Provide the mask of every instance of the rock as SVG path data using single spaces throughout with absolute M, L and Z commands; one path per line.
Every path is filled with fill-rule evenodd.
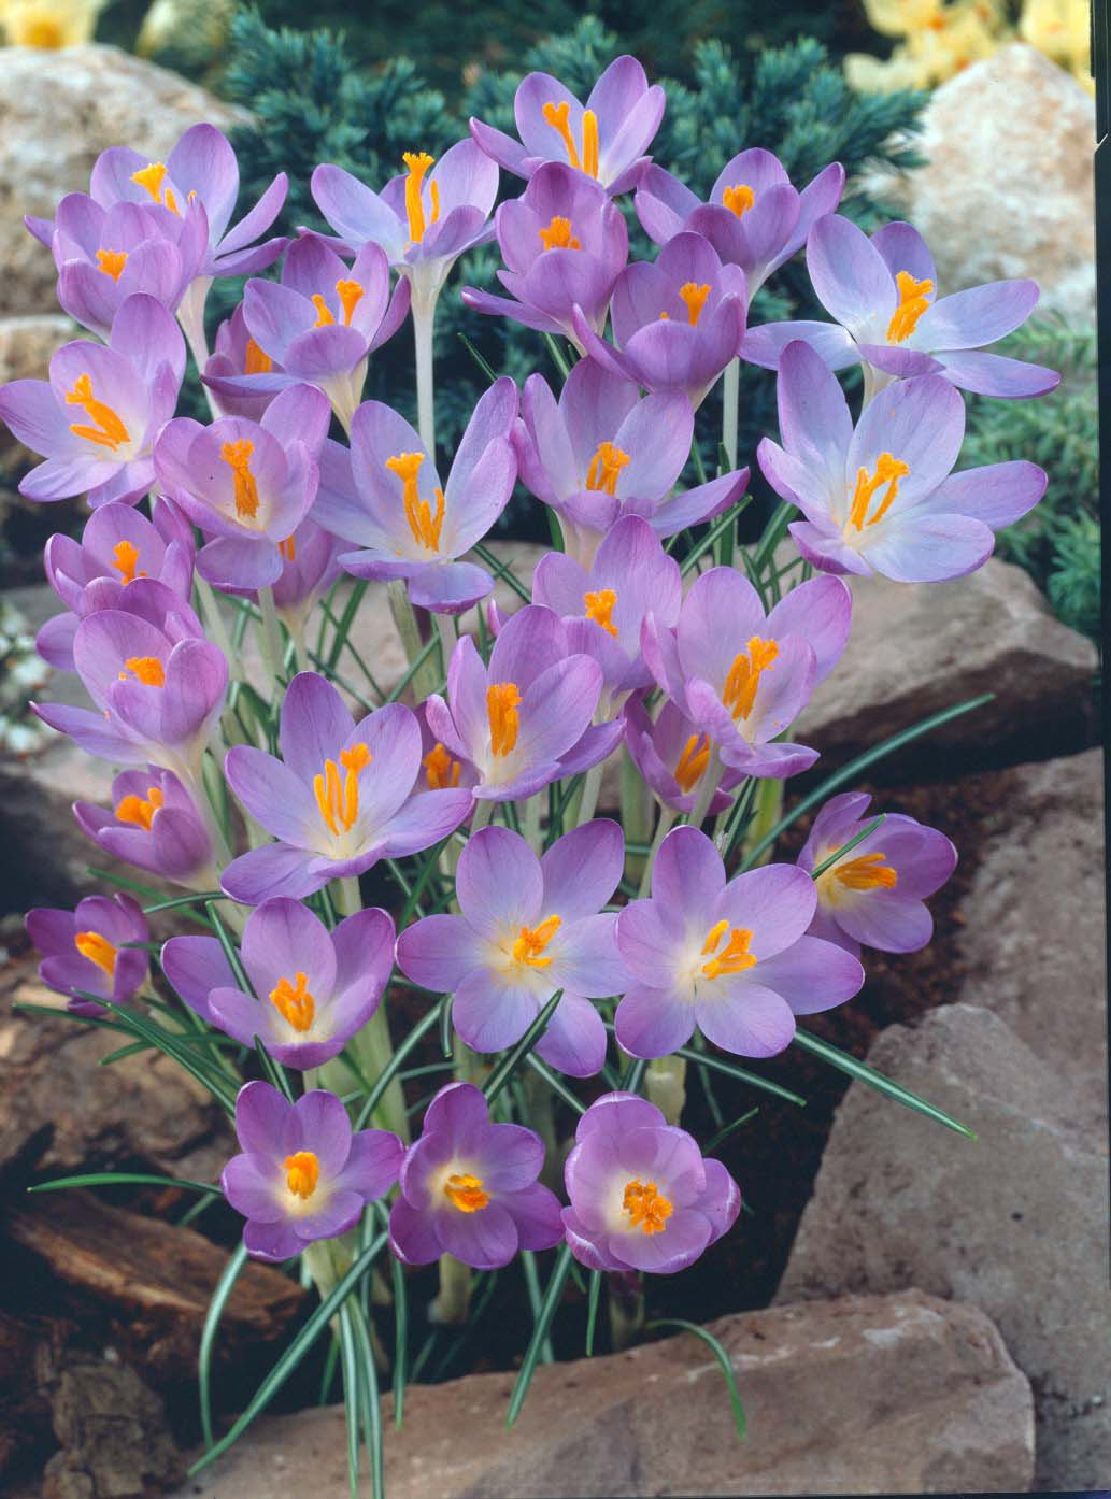
M 855 616 L 846 653 L 792 728 L 792 737 L 820 749 L 819 775 L 935 713 L 988 691 L 995 700 L 936 730 L 870 769 L 869 776 L 888 780 L 913 766 L 916 773 L 952 779 L 955 749 L 961 752 L 955 767 L 962 771 L 1067 753 L 1092 743 L 1096 734 L 1092 686 L 1098 660 L 1094 644 L 1055 620 L 1030 577 L 1017 567 L 993 558 L 978 572 L 945 584 L 901 584 L 876 576 L 851 580 Z
M 909 216 L 935 253 L 941 294 L 999 279 L 1033 276 L 1043 291 L 1039 310 L 1052 310 L 1080 327 L 1091 327 L 1095 313 L 1094 102 L 1071 75 L 1029 45 L 1011 44 L 957 74 L 934 92 L 924 114 L 924 130 L 917 144 L 929 164 L 909 174 Z
M 147 1499 L 184 1478 L 184 1463 L 170 1435 L 163 1404 L 130 1367 L 89 1357 L 61 1370 L 53 1396 L 54 1431 L 62 1449 L 46 1465 L 41 1499 Z
M 409 1387 L 401 1431 L 386 1416 L 386 1487 L 391 1499 L 529 1499 L 574 1494 L 589 1499 L 686 1494 L 718 1495 L 1026 1490 L 1032 1470 L 1031 1396 L 990 1321 L 979 1312 L 910 1292 L 905 1295 L 780 1308 L 728 1317 L 710 1325 L 731 1358 L 746 1407 L 749 1435 L 738 1443 L 719 1366 L 703 1344 L 687 1334 L 613 1356 L 538 1367 L 518 1424 L 508 1433 L 503 1422 L 513 1380 L 510 1374 L 476 1374 L 444 1385 Z M 263 1420 L 216 1467 L 179 1492 L 179 1499 L 258 1499 L 266 1493 L 311 1491 L 319 1499 L 340 1499 L 348 1493 L 341 1407 Z
M 893 1026 L 875 1042 L 868 1062 L 977 1131 L 977 1141 L 964 1140 L 855 1082 L 842 1104 L 780 1288 L 777 1300 L 898 1292 L 909 1286 L 976 1305 L 991 1318 L 1034 1389 L 1037 1415 L 1037 1489 L 1093 1490 L 1111 1473 L 1111 1294 L 1107 1285 L 1108 1231 L 1107 1133 L 1075 1128 L 1071 1084 L 1061 1082 L 997 1016 L 969 1005 L 954 1004 L 930 1013 L 916 1030 Z
M 107 45 L 86 44 L 55 51 L 16 47 L 0 49 L 0 261 L 6 269 L 0 292 L 0 313 L 55 312 L 55 269 L 51 254 L 28 234 L 21 218 L 26 214 L 52 218 L 58 200 L 68 191 L 87 191 L 89 173 L 99 153 L 111 145 L 128 144 L 155 159 L 163 158 L 185 129 L 204 120 L 226 129 L 248 117 L 177 75 Z

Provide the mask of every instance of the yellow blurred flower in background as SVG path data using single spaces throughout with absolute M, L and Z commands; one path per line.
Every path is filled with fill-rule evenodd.
M 91 39 L 104 0 L 0 0 L 0 24 L 6 44 L 47 49 L 58 49 L 86 42 Z
M 1019 26 L 1019 33 L 1022 39 L 1042 51 L 1073 73 L 1089 92 L 1094 93 L 1094 79 L 1092 75 L 1090 58 L 1091 16 L 1089 0 L 1026 0 Z

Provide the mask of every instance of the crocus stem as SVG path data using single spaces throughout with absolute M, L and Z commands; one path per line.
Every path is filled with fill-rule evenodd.
M 430 1304 L 428 1310 L 429 1322 L 440 1325 L 462 1325 L 468 1320 L 471 1285 L 471 1270 L 452 1256 L 444 1254 L 439 1260 L 440 1288 L 438 1295 Z
M 453 616 L 437 612 L 434 616 L 440 640 L 441 674 L 445 682 L 452 654 L 458 637 L 457 628 L 453 628 Z
M 706 816 L 723 773 L 723 766 L 716 746 L 711 749 L 710 757 L 699 784 L 697 800 L 688 821 L 691 826 L 700 828 Z
M 766 779 L 757 783 L 753 804 L 753 814 L 745 841 L 748 847 L 756 847 L 780 820 L 783 806 L 783 781 Z M 774 847 L 770 846 L 754 861 L 756 867 L 766 864 L 772 857 Z
M 663 1113 L 669 1125 L 675 1126 L 679 1124 L 686 1098 L 685 1080 L 687 1064 L 683 1058 L 675 1056 L 667 1056 L 650 1061 L 645 1073 L 644 1083 L 646 1095 Z
M 398 631 L 406 657 L 410 665 L 417 660 L 425 646 L 421 636 L 415 611 L 409 597 L 407 584 L 402 580 L 391 580 L 387 585 L 387 596 L 391 613 Z M 437 685 L 438 669 L 434 656 L 429 655 L 412 677 L 411 686 L 416 702 L 422 702 Z
M 612 1345 L 615 1352 L 623 1351 L 634 1339 L 644 1322 L 644 1299 L 642 1278 L 639 1272 L 613 1272 L 609 1278 L 609 1293 L 608 1302 Z
M 723 381 L 723 416 L 722 441 L 725 451 L 728 471 L 736 470 L 738 463 L 739 394 L 740 392 L 740 360 L 738 356 L 729 362 L 725 369 Z
M 604 761 L 592 767 L 587 771 L 582 794 L 576 817 L 575 825 L 581 825 L 593 819 L 595 815 L 601 786 L 604 764 Z
M 242 670 L 238 652 L 234 651 L 222 616 L 214 589 L 199 573 L 194 573 L 194 582 L 205 625 L 213 641 L 225 657 L 228 664 L 229 676 L 232 680 L 242 679 Z
M 623 744 L 621 752 L 621 795 L 622 821 L 627 843 L 645 843 L 650 833 L 655 805 L 641 776 L 629 754 L 627 746 Z M 644 868 L 652 857 L 627 851 L 625 863 L 626 878 L 635 881 L 642 877 Z
M 262 629 L 261 649 L 265 666 L 271 682 L 277 687 L 283 675 L 284 655 L 281 627 L 274 600 L 272 587 L 267 586 L 258 590 Z
M 412 305 L 416 371 L 418 428 L 421 440 L 430 459 L 435 462 L 434 383 L 433 368 L 433 343 L 435 312 L 440 289 L 422 289 L 419 293 L 414 286 Z
M 659 819 L 650 851 L 645 861 L 638 891 L 638 898 L 645 899 L 650 888 L 653 868 L 660 846 L 674 824 L 677 814 L 670 808 L 661 806 Z

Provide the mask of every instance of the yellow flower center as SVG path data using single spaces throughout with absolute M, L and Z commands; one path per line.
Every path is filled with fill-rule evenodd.
M 692 326 L 697 326 L 705 304 L 710 295 L 711 287 L 708 283 L 697 284 L 689 281 L 679 288 L 679 296 L 687 307 L 688 323 Z
M 140 555 L 139 548 L 125 538 L 114 545 L 113 550 L 114 564 L 121 577 L 122 583 L 127 584 L 135 580 L 137 574 L 136 570 Z M 144 572 L 138 576 L 147 576 Z
M 408 173 L 404 187 L 404 201 L 409 227 L 410 242 L 414 244 L 422 243 L 429 223 L 436 224 L 440 215 L 439 185 L 434 180 L 428 184 L 432 212 L 430 220 L 426 222 L 423 197 L 423 186 L 426 175 L 434 163 L 434 158 L 427 153 L 407 153 L 403 154 L 402 159 Z
M 325 761 L 323 772 L 313 776 L 313 789 L 318 808 L 329 831 L 337 837 L 351 829 L 357 819 L 359 808 L 359 774 L 371 763 L 372 755 L 365 743 L 360 742 L 340 752 L 339 765 L 331 759 Z M 344 772 L 341 778 L 341 766 Z
M 402 502 L 413 539 L 431 552 L 438 552 L 444 517 L 444 496 L 441 487 L 434 488 L 434 502 L 420 499 L 418 492 L 418 472 L 425 458 L 423 453 L 403 453 L 386 458 L 385 467 L 401 479 L 403 488 Z
M 103 970 L 110 979 L 114 977 L 118 953 L 115 946 L 98 932 L 89 930 L 74 934 L 74 945 L 79 954 Z
M 319 1162 L 316 1154 L 310 1151 L 300 1151 L 285 1158 L 284 1163 L 287 1185 L 289 1192 L 303 1201 L 308 1200 L 314 1193 L 317 1187 L 319 1176 Z
M 130 442 L 130 433 L 118 414 L 111 406 L 95 397 L 90 375 L 85 373 L 78 376 L 66 397 L 66 404 L 83 407 L 91 425 L 71 424 L 69 429 L 77 436 L 114 452 L 123 444 Z
M 722 694 L 723 701 L 734 719 L 747 718 L 752 712 L 761 674 L 771 667 L 779 655 L 779 648 L 775 641 L 752 637 L 748 643 L 747 650 L 738 654 L 734 659 L 727 675 Z
M 643 1183 L 635 1177 L 627 1183 L 623 1195 L 623 1209 L 631 1221 L 632 1226 L 638 1228 L 646 1235 L 652 1235 L 663 1231 L 674 1209 L 670 1200 L 660 1192 L 654 1182 Z
M 727 187 L 723 191 L 723 203 L 726 208 L 740 219 L 753 206 L 755 201 L 755 191 L 745 183 Z
M 179 213 L 175 196 L 171 188 L 164 185 L 167 174 L 167 167 L 162 162 L 151 162 L 144 168 L 131 174 L 131 180 L 146 190 L 154 202 L 162 204 L 175 214 Z
M 514 961 L 532 968 L 543 969 L 551 965 L 552 959 L 545 951 L 561 926 L 561 918 L 554 914 L 545 919 L 535 928 L 522 927 L 512 946 L 511 954 Z
M 870 475 L 865 467 L 858 469 L 848 525 L 858 531 L 881 520 L 897 497 L 899 480 L 910 473 L 909 465 L 886 451 L 880 455 L 876 463 L 874 473 Z M 886 485 L 888 490 L 872 514 L 868 514 L 870 504 L 877 492 Z
M 347 279 L 337 281 L 335 289 L 340 302 L 342 326 L 350 326 L 355 309 L 365 294 L 365 289 L 360 283 Z M 336 320 L 323 294 L 313 294 L 311 300 L 317 312 L 316 327 L 335 325 Z
M 822 878 L 835 881 L 845 889 L 859 891 L 878 888 L 891 889 L 896 888 L 898 877 L 896 869 L 887 864 L 885 853 L 877 851 L 839 862 L 832 866 Z
M 611 587 L 585 593 L 583 599 L 586 615 L 613 637 L 617 637 L 619 631 L 612 621 L 612 613 L 617 601 L 617 594 Z
M 674 776 L 683 794 L 690 793 L 705 773 L 710 757 L 710 743 L 707 735 L 692 734 L 686 741 L 674 771 Z
M 621 473 L 631 460 L 630 455 L 611 442 L 604 441 L 599 444 L 588 468 L 586 478 L 586 488 L 614 496 L 618 480 Z
M 165 684 L 165 669 L 161 659 L 151 656 L 126 658 L 124 670 L 118 673 L 119 680 L 126 680 L 129 673 L 143 684 L 160 688 Z
M 564 216 L 553 216 L 546 228 L 542 228 L 538 231 L 544 252 L 557 248 L 576 250 L 581 249 L 581 241 L 573 234 L 571 220 Z
M 920 319 L 929 307 L 929 296 L 934 290 L 934 282 L 927 278 L 918 280 L 906 271 L 899 271 L 895 277 L 899 296 L 899 303 L 889 323 L 886 336 L 889 341 L 899 343 L 905 341 L 915 329 Z
M 126 266 L 128 259 L 128 252 L 100 249 L 95 253 L 99 270 L 110 277 L 117 284 Z
M 701 955 L 708 960 L 701 965 L 701 974 L 706 978 L 712 980 L 724 974 L 734 974 L 746 971 L 756 965 L 757 958 L 748 950 L 754 933 L 749 929 L 731 927 L 728 919 L 722 919 L 711 928 L 701 949 Z
M 149 831 L 152 827 L 155 815 L 163 805 L 164 799 L 162 790 L 157 786 L 149 786 L 145 799 L 136 794 L 124 796 L 114 810 L 117 820 L 137 826 Z
M 442 789 L 453 788 L 459 785 L 461 767 L 460 762 L 453 757 L 442 743 L 436 742 L 432 749 L 423 759 L 422 763 L 425 769 L 429 789 Z
M 237 514 L 240 519 L 253 519 L 257 516 L 259 497 L 256 480 L 250 468 L 250 460 L 254 452 L 254 443 L 247 438 L 222 444 L 219 455 L 231 470 L 234 488 L 234 501 Z
M 565 100 L 557 103 L 549 101 L 542 106 L 543 120 L 555 130 L 563 142 L 567 155 L 569 165 L 596 179 L 599 171 L 599 148 L 597 115 L 591 109 L 584 110 L 582 120 L 582 146 L 581 155 L 570 127 L 570 104 Z
M 311 1028 L 314 1019 L 316 1007 L 314 998 L 307 988 L 308 979 L 304 972 L 298 970 L 295 975 L 295 983 L 291 984 L 287 978 L 281 977 L 269 996 L 270 1001 L 284 1019 L 295 1031 L 303 1033 Z
M 503 757 L 511 753 L 516 745 L 519 729 L 519 717 L 518 708 L 523 699 L 515 683 L 495 683 L 488 686 L 486 692 L 487 713 L 491 736 L 491 750 L 494 756 Z
M 443 1193 L 458 1211 L 468 1214 L 483 1210 L 488 1206 L 490 1199 L 484 1188 L 483 1179 L 469 1172 L 456 1172 L 449 1176 L 443 1187 Z

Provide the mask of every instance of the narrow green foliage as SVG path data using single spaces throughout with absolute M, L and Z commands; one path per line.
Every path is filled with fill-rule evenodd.
M 676 1327 L 695 1335 L 711 1349 L 721 1369 L 725 1379 L 737 1434 L 741 1440 L 746 1436 L 746 1418 L 731 1360 L 727 1352 L 718 1339 L 705 1328 L 684 1320 L 671 1318 L 651 1321 L 645 1325 L 645 1330 L 650 1331 L 665 1327 Z
M 212 1413 L 212 1359 L 219 1327 L 226 1306 L 236 1282 L 246 1263 L 247 1257 L 246 1247 L 241 1243 L 230 1255 L 213 1292 L 205 1316 L 198 1352 L 198 1395 L 202 1437 L 206 1450 L 213 1446 L 214 1436 Z
M 886 814 L 881 814 L 856 834 L 847 842 L 816 866 L 811 872 L 812 879 L 816 880 L 843 857 L 850 852 L 886 822 Z
M 561 1298 L 571 1264 L 571 1249 L 565 1244 L 558 1249 L 548 1286 L 535 1319 L 533 1333 L 525 1353 L 511 1397 L 506 1424 L 512 1426 L 520 1413 L 537 1364 L 540 1360 L 550 1327 Z
M 39 1193 L 72 1188 L 135 1185 L 145 1185 L 186 1190 L 216 1196 L 222 1195 L 220 1188 L 215 1185 L 149 1173 L 104 1171 L 100 1172 L 82 1173 L 32 1185 L 27 1188 L 28 1193 Z
M 499 1062 L 484 1085 L 483 1091 L 488 1102 L 492 1104 L 503 1088 L 545 1032 L 563 993 L 560 988 L 546 1003 L 520 1040 Z
M 590 1273 L 588 1296 L 587 1321 L 585 1340 L 585 1355 L 591 1358 L 594 1354 L 597 1321 L 602 1283 L 602 1271 L 595 1270 Z
M 798 1029 L 795 1034 L 794 1043 L 853 1078 L 864 1082 L 886 1096 L 970 1139 L 976 1139 L 975 1133 L 943 1111 L 875 1070 L 808 1032 Z

